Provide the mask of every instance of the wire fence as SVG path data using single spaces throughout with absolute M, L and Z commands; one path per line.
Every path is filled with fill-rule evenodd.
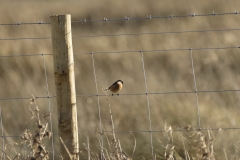
M 204 93 L 211 93 L 234 92 L 240 92 L 240 89 L 209 90 L 197 90 L 197 83 L 194 65 L 193 51 L 204 50 L 220 50 L 239 49 L 240 46 L 230 46 L 216 47 L 212 46 L 214 47 L 210 47 L 190 48 L 192 47 L 182 48 L 157 49 L 151 50 L 137 50 L 139 49 L 131 50 L 109 51 L 98 51 L 80 52 L 74 53 L 75 55 L 80 54 L 87 54 L 91 55 L 94 79 L 96 90 L 96 94 L 81 94 L 76 97 L 97 97 L 98 112 L 99 122 L 99 128 L 101 133 L 112 133 L 112 131 L 104 130 L 102 126 L 100 97 L 114 96 L 116 95 L 112 95 L 100 94 L 98 88 L 97 74 L 95 63 L 95 54 L 110 54 L 133 53 L 141 53 L 142 68 L 142 72 L 145 86 L 145 92 L 139 93 L 134 93 L 120 94 L 117 96 L 137 96 L 144 95 L 146 96 L 148 113 L 149 129 L 143 130 L 135 130 L 121 131 L 115 130 L 114 133 L 118 134 L 141 133 L 148 133 L 150 134 L 149 138 L 151 150 L 152 157 L 154 157 L 153 133 L 160 132 L 164 132 L 167 130 L 163 129 L 153 130 L 152 127 L 151 115 L 152 111 L 150 105 L 151 107 L 151 102 L 148 96 L 155 95 L 187 94 L 195 94 L 195 105 L 197 114 L 198 124 L 197 128 L 192 128 L 188 131 L 211 130 L 239 130 L 240 127 L 207 128 L 201 128 L 201 119 L 199 107 L 199 102 L 198 98 L 199 94 Z M 150 53 L 157 52 L 170 52 L 173 51 L 189 51 L 189 61 L 191 61 L 192 76 L 192 80 L 194 84 L 194 90 L 181 91 L 161 92 L 150 92 L 148 88 L 148 78 L 146 74 L 145 62 L 144 55 Z M 199 17 L 214 16 L 237 15 L 239 14 L 238 10 L 233 12 L 220 13 L 200 14 L 177 15 L 163 16 L 154 16 L 148 15 L 147 17 L 133 18 L 128 17 L 122 18 L 105 18 L 102 20 L 87 20 L 87 19 L 76 21 L 72 21 L 72 23 L 79 23 L 102 22 L 129 21 L 134 20 L 142 20 L 180 18 Z M 240 28 L 225 28 L 227 29 L 199 30 L 178 31 L 162 32 L 149 32 L 135 33 L 109 34 L 76 36 L 72 36 L 72 38 L 90 38 L 99 37 L 106 36 L 104 37 L 133 36 L 138 36 L 148 34 L 148 35 L 165 34 L 180 34 L 191 33 L 214 32 L 225 32 L 240 31 Z M 57 97 L 49 94 L 49 87 L 45 57 L 54 55 L 51 53 L 35 53 L 27 54 L 17 53 L 13 53 L 8 55 L 0 55 L 0 58 L 25 57 L 37 57 L 42 56 L 42 64 L 43 64 L 46 88 L 46 96 L 35 96 L 36 99 L 48 99 L 48 108 L 49 114 L 53 114 L 51 110 L 51 104 L 50 99 Z M 42 40 L 51 39 L 51 35 L 47 37 L 35 37 L 13 38 L 0 38 L 0 41 L 32 40 Z M 2 149 L 5 145 L 4 138 L 20 137 L 20 135 L 5 135 L 4 130 L 2 118 L 2 111 L 0 107 L 0 125 L 2 132 L 0 137 L 2 138 Z M 30 22 L 24 23 L 16 22 L 18 23 L 6 24 L 0 24 L 0 26 L 21 25 L 40 25 L 51 24 L 48 22 Z M 8 98 L 0 97 L 0 101 L 4 101 L 23 100 L 31 99 L 31 97 L 10 97 Z M 55 153 L 54 143 L 54 139 L 52 137 L 51 141 L 51 145 L 53 154 L 53 159 L 55 159 L 54 155 Z M 95 134 L 96 132 L 91 132 L 81 131 L 78 135 L 84 135 Z M 184 127 L 179 129 L 174 129 L 171 131 L 177 132 L 181 132 L 185 131 Z M 52 133 L 53 131 L 53 123 L 50 115 L 50 129 Z M 102 154 L 104 146 L 102 137 L 101 136 L 101 142 L 100 144 Z M 59 135 L 53 132 L 53 136 L 57 136 Z
M 181 48 L 165 49 L 149 50 L 134 50 L 118 51 L 109 51 L 101 52 L 103 51 L 89 52 L 85 52 L 73 53 L 76 54 L 110 54 L 127 53 L 132 53 L 143 52 L 147 53 L 158 52 L 164 52 L 179 51 L 196 50 L 218 50 L 235 49 L 239 49 L 240 47 L 240 46 L 227 46 L 225 47 L 217 47 L 201 48 Z M 53 55 L 53 54 L 48 53 L 46 54 L 40 54 L 36 53 L 38 54 L 18 54 L 6 55 L 0 56 L 0 58 L 17 57 L 34 56 Z
M 240 28 L 228 28 L 226 29 L 207 30 L 192 30 L 180 31 L 162 32 L 151 32 L 133 33 L 128 33 L 116 34 L 107 34 L 93 35 L 89 35 L 83 36 L 85 35 L 77 36 L 72 36 L 72 38 L 86 38 L 103 37 L 110 37 L 127 36 L 133 36 L 148 35 L 171 34 L 175 34 L 192 33 L 199 33 L 214 32 L 218 32 L 235 31 L 239 31 L 240 29 Z M 36 40 L 51 39 L 52 37 L 23 37 L 21 38 L 0 38 L 1 41 L 16 40 Z
M 174 15 L 160 16 L 156 16 L 148 15 L 145 17 L 129 17 L 125 16 L 124 18 L 110 18 L 104 17 L 103 19 L 89 20 L 85 18 L 86 19 L 81 19 L 77 21 L 72 21 L 72 23 L 84 23 L 101 22 L 108 22 L 125 21 L 136 21 L 143 20 L 160 19 L 164 19 L 181 18 L 197 17 L 201 17 L 218 16 L 234 15 L 238 15 L 240 13 L 236 10 L 233 12 L 229 12 L 215 13 L 214 11 L 211 13 L 201 14 L 191 13 L 193 14 L 179 15 Z M 45 22 L 40 21 L 36 22 L 23 22 L 0 24 L 0 26 L 12 26 L 17 25 L 15 26 L 28 25 L 39 25 L 52 24 L 49 22 Z

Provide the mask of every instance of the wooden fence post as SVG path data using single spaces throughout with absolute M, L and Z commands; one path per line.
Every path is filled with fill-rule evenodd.
M 58 110 L 58 135 L 62 138 L 63 142 L 68 149 L 71 154 L 70 158 L 68 153 L 65 148 L 63 144 L 61 144 L 61 152 L 63 159 L 71 159 L 78 160 L 79 158 L 78 129 L 77 120 L 76 95 L 75 86 L 74 63 L 72 43 L 71 22 L 71 14 L 65 15 L 55 15 L 51 16 L 51 22 L 52 42 L 53 52 L 54 72 L 56 91 L 56 95 Z

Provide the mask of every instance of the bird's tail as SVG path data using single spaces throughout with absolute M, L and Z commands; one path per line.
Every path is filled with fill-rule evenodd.
M 110 89 L 108 88 L 104 88 L 106 89 L 102 89 L 102 91 L 108 91 Z

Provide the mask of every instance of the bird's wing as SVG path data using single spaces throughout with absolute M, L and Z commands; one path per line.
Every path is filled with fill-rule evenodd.
M 108 89 L 108 90 L 114 86 L 115 85 L 117 84 L 115 83 L 113 83 Z

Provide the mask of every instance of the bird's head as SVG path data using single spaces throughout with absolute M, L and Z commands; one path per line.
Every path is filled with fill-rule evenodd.
M 117 80 L 117 83 L 122 83 L 123 85 L 123 81 L 121 80 Z

